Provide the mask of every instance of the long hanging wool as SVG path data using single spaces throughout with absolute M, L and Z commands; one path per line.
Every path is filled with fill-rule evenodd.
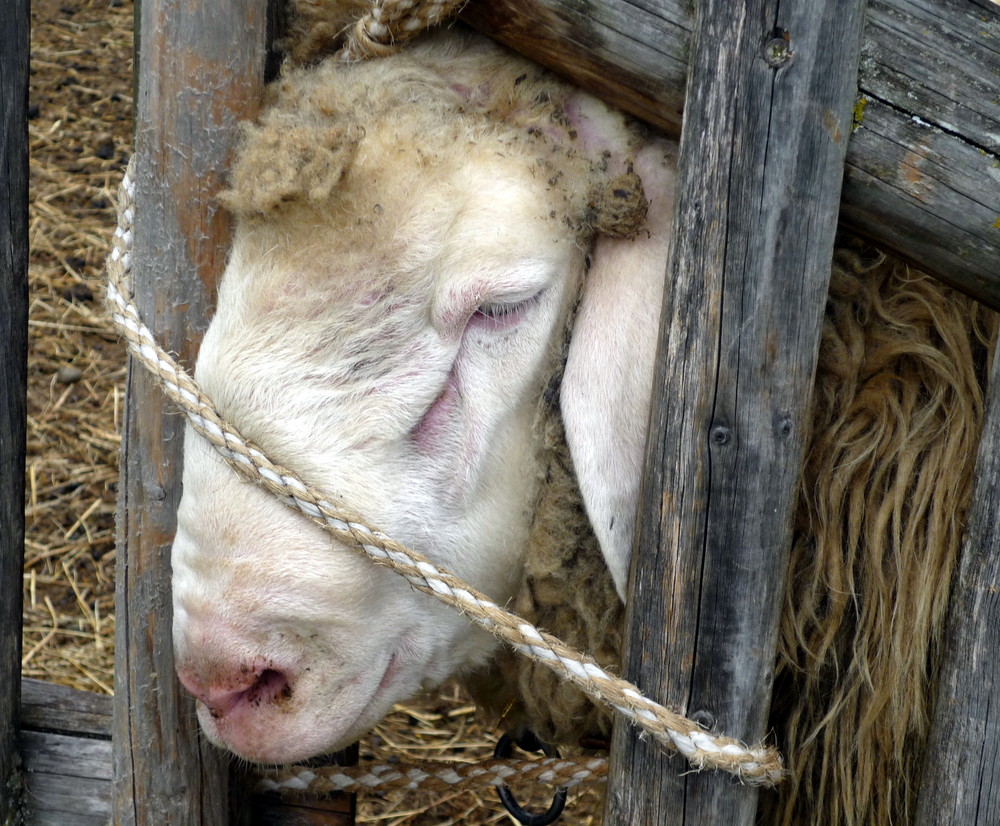
M 899 262 L 856 243 L 837 252 L 813 398 L 812 436 L 806 453 L 783 619 L 772 720 L 791 773 L 769 822 L 848 826 L 856 824 L 905 824 L 912 821 L 919 770 L 928 733 L 951 581 L 958 557 L 984 411 L 983 388 L 997 322 L 995 313 Z

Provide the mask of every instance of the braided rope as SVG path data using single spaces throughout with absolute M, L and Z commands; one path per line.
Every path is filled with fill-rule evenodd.
M 390 55 L 396 52 L 406 42 L 430 27 L 458 13 L 467 0 L 373 0 L 372 7 L 360 17 L 347 35 L 347 41 L 338 53 L 339 59 L 349 62 Z
M 441 791 L 472 783 L 500 786 L 531 782 L 566 788 L 586 782 L 607 782 L 608 760 L 603 757 L 566 758 L 547 757 L 538 759 L 492 758 L 475 763 L 427 762 L 406 766 L 383 763 L 349 767 L 332 766 L 318 767 L 295 766 L 270 770 L 259 774 L 255 789 L 259 792 L 309 792 L 314 794 L 351 793 L 362 791 L 382 791 L 393 789 Z
M 376 563 L 390 566 L 415 588 L 453 606 L 523 654 L 541 662 L 583 690 L 593 700 L 610 705 L 668 749 L 678 751 L 697 769 L 722 769 L 750 784 L 772 785 L 782 778 L 781 758 L 773 748 L 748 747 L 731 738 L 711 734 L 693 722 L 646 698 L 632 683 L 612 675 L 591 659 L 504 609 L 456 577 L 365 524 L 359 516 L 332 502 L 331 498 L 305 484 L 293 472 L 271 462 L 260 449 L 244 439 L 232 424 L 225 422 L 194 380 L 157 344 L 151 331 L 144 325 L 130 295 L 129 281 L 134 213 L 133 158 L 120 186 L 119 221 L 108 262 L 107 298 L 115 326 L 127 342 L 132 355 L 158 377 L 163 391 L 183 409 L 195 430 L 205 437 L 236 470 L 264 487 L 348 546 L 360 550 Z

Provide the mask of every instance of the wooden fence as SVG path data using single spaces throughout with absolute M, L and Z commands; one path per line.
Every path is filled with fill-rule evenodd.
M 685 96 L 697 101 L 683 117 L 676 250 L 665 270 L 676 286 L 664 313 L 662 350 L 679 355 L 659 362 L 655 436 L 650 442 L 639 540 L 645 553 L 635 555 L 626 674 L 653 696 L 749 741 L 761 736 L 770 688 L 769 659 L 751 653 L 774 651 L 775 606 L 783 584 L 791 508 L 826 282 L 800 279 L 829 259 L 838 218 L 841 223 L 920 263 L 995 308 L 1000 304 L 1000 11 L 990 0 L 868 0 L 834 0 L 806 13 L 764 0 L 701 0 L 694 18 L 685 0 L 643 4 L 597 0 L 471 0 L 463 15 L 467 21 L 669 131 L 679 130 Z M 23 703 L 18 696 L 26 305 L 26 160 L 27 0 L 9 0 L 0 7 L 0 193 L 0 286 L 0 587 L 0 823 L 18 819 L 17 753 L 26 756 L 31 822 L 128 823 L 353 822 L 349 801 L 337 812 L 268 813 L 249 806 L 242 779 L 195 734 L 192 709 L 173 676 L 167 558 L 179 485 L 181 419 L 165 413 L 159 394 L 141 371 L 129 371 L 119 518 L 116 693 L 109 725 L 109 700 L 25 682 Z M 211 312 L 214 285 L 224 262 L 228 226 L 212 205 L 240 118 L 252 116 L 260 99 L 273 17 L 266 0 L 194 4 L 177 0 L 142 0 L 137 46 L 138 224 L 134 259 L 138 302 L 163 345 L 191 362 Z M 991 824 L 1000 816 L 1000 732 L 994 710 L 1000 700 L 998 465 L 1000 375 L 995 368 L 970 524 L 949 627 L 950 648 L 920 802 L 920 824 Z M 754 792 L 717 776 L 682 776 L 624 727 L 615 734 L 607 823 L 753 823 Z M 78 755 L 77 787 L 92 790 L 93 812 L 70 822 L 64 798 L 66 752 Z M 668 403 L 680 398 L 690 414 L 682 428 Z M 752 296 L 753 312 L 740 316 L 735 295 Z M 738 372 L 719 353 L 740 352 Z

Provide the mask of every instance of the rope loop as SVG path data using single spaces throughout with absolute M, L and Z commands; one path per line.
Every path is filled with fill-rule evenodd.
M 126 340 L 132 357 L 158 378 L 162 391 L 184 411 L 194 429 L 211 443 L 233 469 L 276 495 L 281 501 L 375 563 L 391 567 L 413 587 L 452 606 L 522 654 L 540 662 L 584 691 L 593 701 L 611 706 L 668 750 L 680 752 L 696 770 L 715 769 L 729 772 L 748 784 L 773 785 L 785 774 L 777 750 L 759 745 L 751 748 L 733 739 L 707 733 L 699 725 L 645 697 L 636 686 L 607 672 L 593 660 L 511 613 L 425 557 L 391 540 L 328 494 L 309 486 L 290 470 L 270 461 L 263 450 L 244 439 L 235 426 L 224 420 L 194 380 L 159 344 L 143 322 L 132 297 L 130 279 L 134 217 L 134 157 L 120 185 L 117 228 L 108 260 L 107 302 L 116 331 Z M 390 54 L 421 31 L 454 15 L 466 0 L 373 0 L 372 6 L 353 26 L 338 56 L 347 62 Z M 357 790 L 358 786 L 345 785 L 350 771 L 337 766 L 325 773 L 313 768 L 293 767 L 280 782 L 273 771 L 264 782 L 293 784 L 316 791 Z M 369 766 L 357 783 L 369 789 L 376 778 L 402 769 L 380 770 Z M 542 774 L 551 770 L 546 760 L 524 762 L 542 766 Z
M 603 670 L 595 661 L 507 611 L 425 557 L 391 540 L 329 495 L 306 484 L 295 473 L 270 461 L 263 450 L 244 439 L 235 426 L 225 421 L 195 381 L 159 344 L 142 320 L 131 294 L 131 279 L 135 184 L 135 158 L 131 159 L 119 189 L 118 224 L 107 261 L 107 304 L 116 330 L 125 339 L 132 357 L 158 378 L 161 389 L 185 413 L 194 429 L 208 441 L 234 470 L 276 495 L 281 501 L 375 563 L 391 567 L 416 589 L 449 604 L 522 654 L 540 662 L 584 691 L 593 701 L 611 706 L 668 750 L 680 752 L 696 770 L 715 769 L 729 772 L 747 784 L 774 785 L 785 775 L 777 750 L 759 745 L 751 748 L 733 739 L 707 733 L 699 725 L 645 697 L 636 686 Z M 270 771 L 259 780 L 262 790 L 328 792 L 383 787 L 391 781 L 412 788 L 477 779 L 503 787 L 511 778 L 528 776 L 566 788 L 586 779 L 606 779 L 607 762 L 602 758 L 569 760 L 548 756 L 541 760 L 493 760 L 462 768 L 450 763 L 431 768 L 387 766 L 313 768 L 298 766 Z M 372 7 L 356 22 L 339 54 L 340 60 L 353 61 L 390 54 L 421 31 L 456 14 L 466 0 L 372 0 Z

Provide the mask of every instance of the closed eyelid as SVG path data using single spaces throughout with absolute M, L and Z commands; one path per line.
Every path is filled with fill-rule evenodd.
M 499 307 L 506 305 L 514 306 L 531 301 L 542 294 L 552 284 L 551 267 L 540 261 L 528 261 L 515 266 L 500 266 L 463 277 L 455 278 L 437 297 L 432 308 L 434 326 L 446 337 L 459 338 L 468 325 L 469 321 L 480 308 Z

